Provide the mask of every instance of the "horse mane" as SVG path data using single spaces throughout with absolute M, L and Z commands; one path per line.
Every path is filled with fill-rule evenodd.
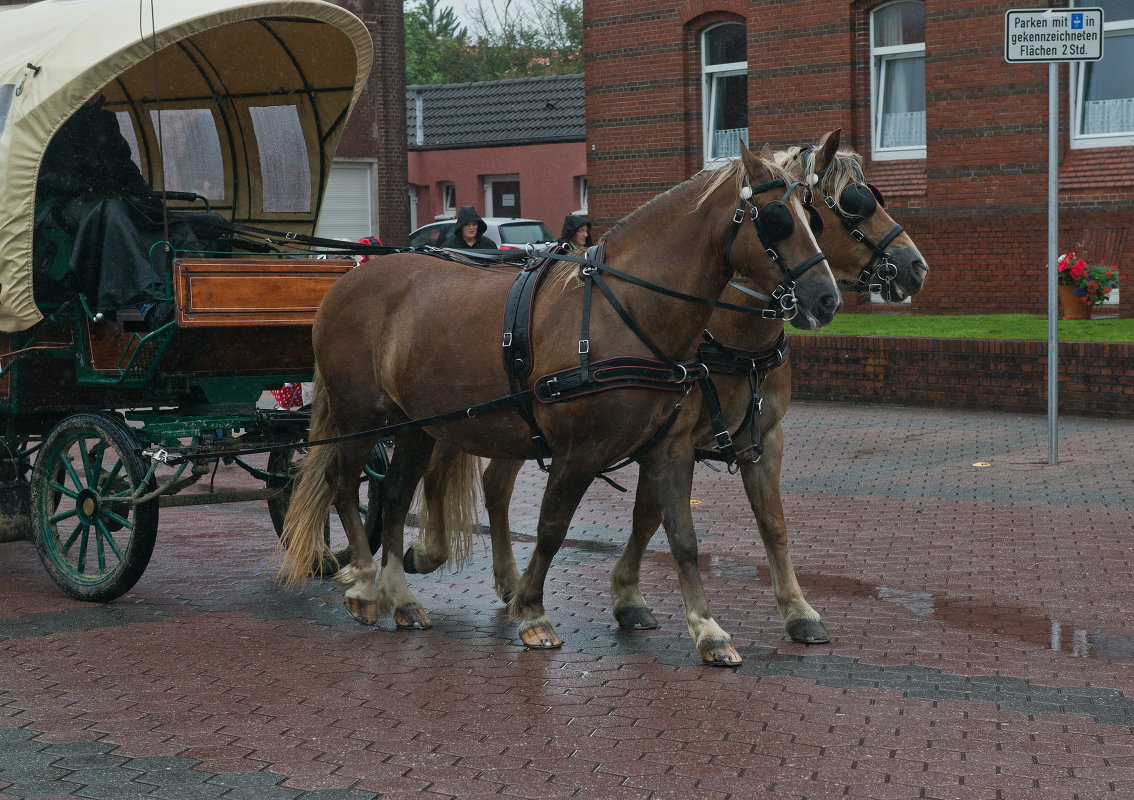
M 836 152 L 834 160 L 822 180 L 826 192 L 836 199 L 836 205 L 840 212 L 850 215 L 841 205 L 841 192 L 848 185 L 864 181 L 861 154 L 849 149 L 841 149 Z M 805 148 L 794 146 L 775 154 L 776 163 L 785 169 L 802 171 L 801 154 Z M 800 174 L 795 177 L 806 181 L 806 176 Z
M 717 190 L 729 182 L 733 184 L 738 195 L 747 175 L 741 158 L 737 158 L 718 168 L 702 170 L 690 178 L 657 195 L 618 221 L 602 236 L 603 240 L 630 224 L 638 217 L 657 204 L 667 201 L 672 195 L 693 188 L 695 183 L 704 182 L 703 186 L 696 190 L 692 203 L 687 206 L 686 213 L 698 211 Z M 562 261 L 552 266 L 549 278 L 562 281 L 565 288 L 573 284 L 572 279 L 577 277 L 580 265 Z M 761 159 L 772 174 L 773 179 L 780 178 L 789 184 L 793 179 L 787 170 L 777 163 L 767 159 Z M 582 255 L 577 251 L 573 251 L 571 255 Z

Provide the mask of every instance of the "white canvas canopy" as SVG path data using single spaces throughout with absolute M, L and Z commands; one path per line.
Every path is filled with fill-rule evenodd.
M 43 0 L 0 10 L 0 332 L 23 331 L 42 318 L 32 295 L 32 241 L 37 178 L 44 152 L 54 133 L 83 105 L 101 94 L 108 108 L 119 114 L 145 178 L 156 189 L 199 191 L 213 202 L 213 209 L 230 219 L 312 233 L 334 153 L 346 120 L 368 78 L 373 56 L 372 38 L 364 24 L 347 10 L 321 0 Z M 176 177 L 184 155 L 171 145 L 198 145 L 184 121 L 198 121 L 203 114 L 216 181 L 193 186 L 194 177 Z M 292 200 L 271 199 L 268 190 L 290 185 Z M 296 135 L 287 137 L 288 121 L 294 121 Z M 286 162 L 278 160 L 291 143 Z

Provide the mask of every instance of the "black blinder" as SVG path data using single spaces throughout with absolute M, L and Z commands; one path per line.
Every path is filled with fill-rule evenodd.
M 762 234 L 768 244 L 774 244 L 787 239 L 792 235 L 794 228 L 794 220 L 790 210 L 784 202 L 774 201 L 759 210 L 756 220 Z
M 873 215 L 878 208 L 880 196 L 874 188 L 858 183 L 846 186 L 840 195 L 839 204 L 843 211 L 849 215 L 864 219 Z
M 809 219 L 809 226 L 814 236 L 817 238 L 822 235 L 824 228 L 824 223 L 821 215 L 815 207 L 809 204 L 805 204 Z
M 884 208 L 886 204 L 883 196 L 881 192 L 872 184 L 866 184 L 876 199 L 878 205 Z

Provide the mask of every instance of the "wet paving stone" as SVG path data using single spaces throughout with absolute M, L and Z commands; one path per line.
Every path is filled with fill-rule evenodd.
M 274 581 L 275 534 L 262 502 L 163 510 L 153 560 L 134 590 L 111 604 L 86 605 L 64 596 L 47 577 L 29 542 L 0 545 L 0 798 L 44 797 L 187 800 L 369 800 L 376 798 L 568 797 L 595 800 L 686 798 L 1021 798 L 1128 797 L 1134 794 L 1134 560 L 1128 556 L 1134 524 L 1134 422 L 1080 418 L 1061 419 L 1060 465 L 1046 464 L 1046 419 L 1019 415 L 798 402 L 785 420 L 784 503 L 795 567 L 806 596 L 832 635 L 831 643 L 808 646 L 789 641 L 775 608 L 766 557 L 738 477 L 698 467 L 693 492 L 701 569 L 711 607 L 746 661 L 734 668 L 703 667 L 685 628 L 680 590 L 663 534 L 654 536 L 642 565 L 642 589 L 661 627 L 621 632 L 609 612 L 609 573 L 629 534 L 634 497 L 602 482 L 591 486 L 549 574 L 544 603 L 566 645 L 550 652 L 523 649 L 494 589 L 486 534 L 478 535 L 466 566 L 408 579 L 435 624 L 430 631 L 398 631 L 388 617 L 367 628 L 348 617 L 339 587 L 321 580 L 287 591 Z M 532 552 L 544 475 L 531 465 L 521 473 L 510 511 L 519 564 Z M 237 468 L 223 467 L 216 479 L 246 486 Z M 615 478 L 632 489 L 637 477 L 630 467 Z

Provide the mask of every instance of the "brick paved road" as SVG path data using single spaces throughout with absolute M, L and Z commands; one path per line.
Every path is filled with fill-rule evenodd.
M 0 799 L 41 797 L 192 800 L 543 797 L 597 799 L 904 798 L 1037 800 L 1134 796 L 1134 577 L 1129 552 L 1134 530 L 1134 423 L 1064 418 L 1058 466 L 1048 466 L 1046 420 L 1041 417 L 800 403 L 789 414 L 785 498 L 801 582 L 835 638 L 830 645 L 809 648 L 789 642 L 774 611 L 764 559 L 736 478 L 699 468 L 694 492 L 704 568 L 716 615 L 748 660 L 736 670 L 701 667 L 684 630 L 676 581 L 660 535 L 647 559 L 643 584 L 663 627 L 654 632 L 619 633 L 606 608 L 609 564 L 626 536 L 632 499 L 600 483 L 590 491 L 549 581 L 548 607 L 567 646 L 553 653 L 517 648 L 494 596 L 484 542 L 464 572 L 410 578 L 437 625 L 431 632 L 397 633 L 387 619 L 371 630 L 349 621 L 336 587 L 314 582 L 294 593 L 273 584 L 271 526 L 261 503 L 165 510 L 152 564 L 134 591 L 106 607 L 75 603 L 53 587 L 28 543 L 0 544 Z M 542 477 L 533 469 L 524 473 L 512 509 L 520 550 L 529 553 Z

